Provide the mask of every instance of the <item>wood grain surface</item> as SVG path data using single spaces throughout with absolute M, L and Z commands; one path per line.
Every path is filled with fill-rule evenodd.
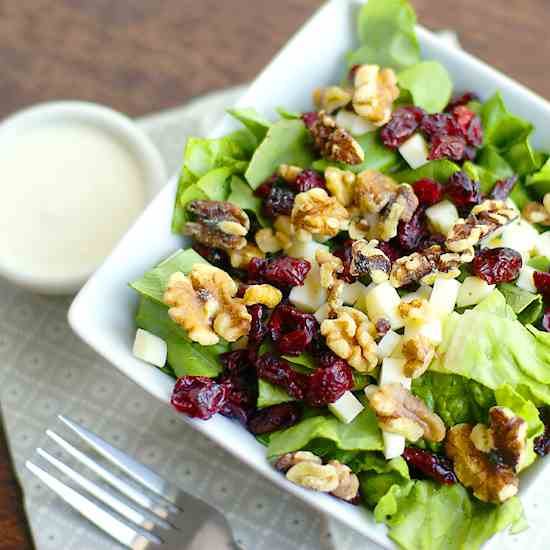
M 104 103 L 134 116 L 176 106 L 199 94 L 250 80 L 321 2 L 314 0 L 0 0 L 0 117 L 33 103 L 56 99 L 81 99 Z M 450 28 L 456 29 L 465 48 L 550 99 L 550 80 L 546 73 L 550 50 L 548 0 L 412 0 L 424 25 L 435 29 Z M 10 471 L 9 459 L 0 428 L 0 550 L 23 550 L 31 546 L 16 485 Z

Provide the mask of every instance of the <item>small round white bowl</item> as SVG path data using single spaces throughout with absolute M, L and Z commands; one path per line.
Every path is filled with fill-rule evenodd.
M 160 154 L 148 136 L 128 117 L 107 107 L 88 102 L 74 101 L 59 101 L 39 104 L 17 112 L 0 122 L 0 147 L 14 139 L 22 131 L 54 122 L 75 122 L 91 126 L 106 132 L 123 144 L 136 160 L 141 169 L 146 189 L 147 202 L 149 202 L 166 183 L 167 177 L 164 163 Z M 49 275 L 45 273 L 38 276 L 15 270 L 7 265 L 0 253 L 0 275 L 18 285 L 33 291 L 44 294 L 70 294 L 78 291 L 95 269 L 87 273 L 68 273 L 62 277 Z

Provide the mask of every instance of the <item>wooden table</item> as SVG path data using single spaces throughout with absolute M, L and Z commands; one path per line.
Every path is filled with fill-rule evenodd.
M 134 116 L 176 106 L 201 93 L 243 82 L 252 78 L 319 4 L 319 0 L 164 0 L 160 2 L 141 0 L 34 0 L 30 1 L 0 0 L 0 117 L 33 103 L 60 98 L 75 98 L 101 102 Z M 550 20 L 544 0 L 412 0 L 423 24 L 432 28 L 455 28 L 466 49 L 516 78 L 544 96 L 550 98 L 550 80 L 547 76 L 547 61 L 550 57 L 550 41 L 547 28 Z M 0 428 L 0 550 L 32 548 Z

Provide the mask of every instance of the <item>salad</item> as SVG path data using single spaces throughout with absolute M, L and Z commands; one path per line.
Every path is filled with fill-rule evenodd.
M 170 402 L 186 416 L 207 420 L 217 413 L 234 419 L 266 446 L 266 459 L 291 482 L 368 509 L 389 528 L 389 536 L 404 549 L 474 549 L 503 528 L 517 532 L 526 526 L 518 493 L 523 471 L 550 452 L 550 307 L 550 197 L 550 155 L 531 146 L 532 124 L 508 111 L 500 93 L 483 98 L 483 90 L 454 92 L 448 72 L 439 62 L 421 59 L 415 32 L 415 14 L 406 0 L 370 0 L 358 13 L 359 48 L 342 61 L 342 80 L 312 91 L 312 110 L 298 114 L 279 108 L 279 120 L 267 120 L 252 108 L 228 110 L 243 128 L 218 139 L 189 138 L 174 205 L 172 228 L 185 245 L 130 285 L 140 296 L 134 354 L 176 379 Z

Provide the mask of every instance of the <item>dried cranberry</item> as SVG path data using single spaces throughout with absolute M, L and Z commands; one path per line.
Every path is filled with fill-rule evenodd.
M 299 400 L 303 399 L 305 389 L 308 384 L 308 379 L 307 375 L 299 373 L 292 368 L 291 364 L 271 353 L 266 353 L 258 358 L 256 362 L 256 366 L 258 377 L 271 383 L 282 387 L 288 392 L 290 396 Z
M 270 190 L 268 195 L 264 200 L 262 206 L 262 210 L 265 215 L 271 218 L 274 218 L 280 215 L 290 215 L 294 204 L 295 195 L 294 192 L 285 186 L 273 185 Z
M 223 367 L 225 372 L 233 374 L 238 374 L 251 367 L 249 350 L 245 349 L 239 349 L 220 354 L 219 359 Z
M 326 183 L 324 179 L 318 172 L 309 169 L 305 169 L 298 175 L 295 181 L 292 185 L 299 193 L 308 191 L 314 188 L 321 188 L 326 189 Z
M 351 369 L 348 365 L 342 362 L 334 362 L 332 365 L 325 368 L 317 368 L 309 378 L 309 385 L 306 392 L 305 398 L 308 404 L 312 406 L 319 407 L 325 406 L 336 401 L 347 391 L 353 388 L 353 377 Z
M 540 417 L 544 425 L 544 433 L 537 437 L 534 441 L 534 450 L 539 456 L 543 457 L 547 455 L 550 451 L 550 407 L 543 407 L 539 409 Z
M 490 195 L 492 199 L 501 200 L 505 200 L 508 196 L 514 187 L 517 181 L 517 175 L 512 176 L 502 180 L 497 181 L 494 185 Z
M 197 253 L 205 259 L 211 264 L 223 270 L 227 271 L 230 265 L 229 258 L 226 252 L 222 250 L 215 248 L 209 247 L 199 243 L 194 243 L 192 247 Z
M 458 125 L 455 119 L 449 113 L 438 113 L 434 114 L 428 114 L 423 117 L 420 126 L 421 130 L 429 137 L 432 138 L 436 136 L 448 136 L 463 137 L 462 129 Z
M 331 367 L 336 364 L 347 366 L 347 362 L 343 359 L 339 357 L 326 346 L 318 352 L 316 357 L 318 366 L 323 369 Z
M 443 187 L 439 182 L 426 178 L 417 181 L 413 184 L 413 188 L 421 206 L 428 207 L 433 205 L 442 200 L 443 194 Z
M 272 187 L 279 181 L 279 176 L 275 173 L 258 187 L 254 192 L 255 195 L 261 198 L 265 199 L 268 197 Z
M 303 285 L 305 279 L 311 268 L 310 261 L 285 256 L 269 259 L 253 258 L 250 262 L 248 268 L 248 275 L 250 280 L 257 281 L 261 280 L 279 287 L 285 288 Z
M 513 249 L 505 247 L 499 247 L 491 249 L 487 248 L 479 251 L 476 255 L 472 263 L 473 273 L 490 284 L 494 284 L 508 282 L 515 280 L 519 275 L 522 265 L 522 257 L 520 253 Z
M 545 298 L 550 298 L 550 273 L 545 272 L 535 271 L 533 275 L 535 286 L 538 292 L 544 295 Z
M 404 452 L 403 456 L 407 463 L 415 471 L 431 478 L 442 484 L 451 485 L 457 483 L 457 479 L 453 469 L 452 462 L 447 458 L 428 451 L 417 448 L 407 447 Z
M 333 255 L 341 259 L 343 263 L 343 271 L 339 274 L 339 278 L 348 283 L 352 283 L 356 280 L 355 276 L 351 275 L 350 271 L 352 260 L 352 248 L 353 240 L 345 240 L 342 246 L 332 251 Z
M 543 314 L 541 321 L 541 325 L 544 331 L 549 332 L 550 332 L 550 308 L 546 308 Z
M 479 100 L 479 96 L 473 92 L 468 91 L 461 94 L 453 97 L 450 102 L 445 109 L 445 111 L 452 111 L 455 107 L 468 104 L 470 102 Z
M 428 159 L 430 160 L 449 159 L 459 161 L 463 158 L 465 151 L 466 144 L 464 139 L 460 136 L 455 136 L 444 134 L 436 135 L 431 139 Z
M 307 112 L 302 114 L 301 118 L 307 128 L 311 129 L 315 123 L 316 123 L 319 117 L 318 113 L 313 111 L 314 112 Z
M 239 420 L 241 423 L 245 424 L 250 416 L 255 412 L 258 395 L 257 379 L 253 371 L 249 372 L 244 372 L 238 375 L 223 375 L 219 381 L 227 388 L 228 394 L 227 400 L 220 411 L 222 415 Z
M 408 253 L 416 251 L 427 237 L 429 234 L 423 208 L 419 207 L 414 213 L 410 221 L 406 222 L 403 221 L 399 222 L 397 238 L 401 248 Z
M 481 147 L 483 140 L 483 131 L 480 118 L 471 110 L 464 106 L 457 106 L 452 110 L 452 115 L 460 128 L 463 136 L 468 144 L 474 147 Z
M 392 263 L 405 254 L 399 248 L 398 243 L 393 240 L 390 242 L 384 241 L 379 243 L 377 247 L 389 258 Z
M 228 398 L 228 388 L 225 384 L 220 384 L 209 378 L 201 376 L 184 376 L 177 380 L 172 393 L 171 402 L 175 409 L 191 417 L 207 420 L 222 409 Z
M 385 125 L 380 134 L 382 142 L 389 148 L 396 149 L 410 137 L 418 128 L 421 121 L 425 114 L 423 110 L 417 107 L 411 106 L 407 106 L 399 108 L 393 112 L 392 116 L 389 122 Z
M 267 324 L 264 322 L 265 310 L 264 306 L 260 304 L 255 304 L 246 308 L 251 316 L 251 323 L 250 330 L 248 334 L 248 341 L 250 345 L 256 346 L 260 345 L 267 333 Z
M 445 192 L 453 203 L 458 207 L 472 207 L 481 201 L 480 187 L 479 182 L 471 180 L 466 173 L 462 171 L 458 171 L 451 175 L 445 187 Z
M 256 435 L 264 434 L 291 427 L 300 421 L 302 416 L 302 409 L 300 405 L 296 403 L 290 402 L 274 405 L 257 411 L 248 422 L 247 426 L 249 431 Z
M 318 334 L 318 323 L 314 316 L 300 311 L 290 304 L 281 303 L 274 311 L 268 323 L 268 330 L 272 340 L 276 343 L 277 348 L 280 353 L 287 355 L 298 355 L 307 349 Z
M 380 337 L 384 336 L 391 329 L 391 325 L 389 321 L 386 319 L 381 317 L 376 321 L 375 326 L 377 334 Z

